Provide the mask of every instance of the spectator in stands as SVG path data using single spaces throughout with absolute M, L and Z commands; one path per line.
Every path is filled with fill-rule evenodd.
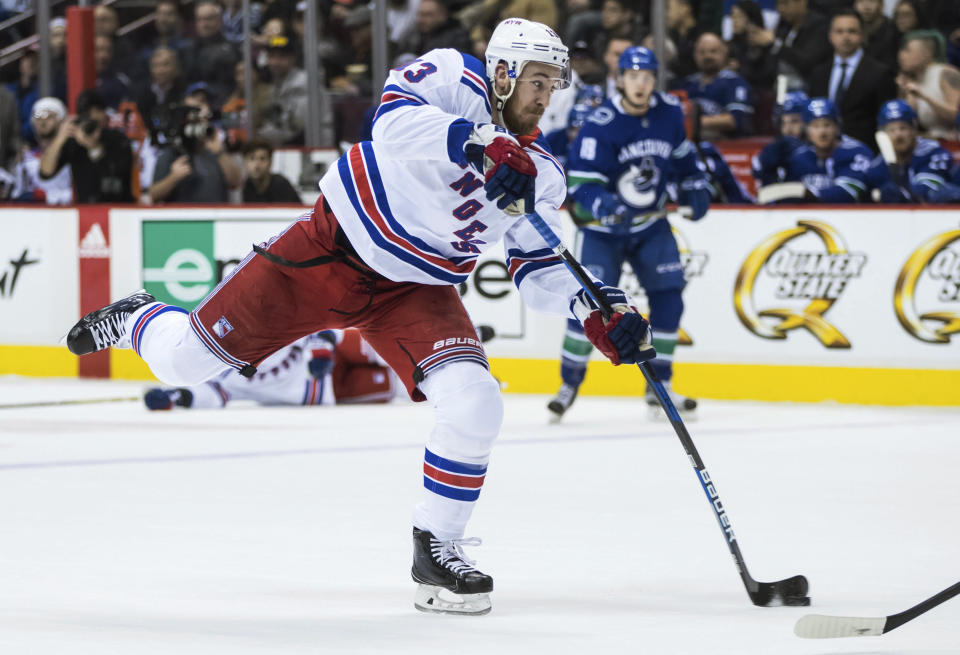
M 237 151 L 242 150 L 244 142 L 248 140 L 247 130 L 247 110 L 245 92 L 245 66 L 242 60 L 235 65 L 235 77 L 234 88 L 230 95 L 220 109 L 222 124 L 225 131 L 226 145 L 229 151 Z M 262 118 L 270 103 L 271 95 L 270 86 L 260 80 L 258 74 L 252 75 L 253 122 L 254 132 L 258 131 L 262 123 Z
M 464 52 L 470 52 L 472 44 L 468 32 L 459 21 L 451 16 L 446 4 L 446 0 L 420 0 L 416 18 L 415 28 L 409 41 L 403 49 L 419 55 L 436 48 L 451 48 Z
M 150 78 L 134 91 L 134 97 L 140 114 L 151 133 L 166 122 L 172 114 L 173 109 L 180 103 L 184 93 L 184 86 L 179 67 L 179 62 L 175 50 L 166 46 L 159 46 L 154 49 L 150 59 Z
M 695 55 L 698 72 L 675 84 L 673 88 L 685 91 L 689 99 L 698 104 L 702 113 L 701 122 L 702 138 L 709 141 L 751 134 L 754 109 L 752 103 L 752 94 L 749 84 L 739 75 L 725 68 L 728 54 L 726 44 L 715 34 L 706 31 L 697 40 Z
M 243 4 L 241 0 L 223 0 L 222 27 L 222 32 L 227 41 L 238 46 L 242 43 L 244 35 L 244 21 Z M 250 30 L 254 33 L 259 27 L 261 18 L 262 4 L 255 2 L 250 2 L 251 19 Z
M 614 37 L 630 40 L 632 44 L 640 43 L 648 31 L 639 0 L 604 0 L 601 10 L 601 24 L 604 32 L 599 39 L 607 43 Z
M 900 43 L 902 38 L 908 33 L 920 29 L 928 29 L 930 26 L 930 22 L 922 5 L 915 0 L 899 0 L 895 6 L 893 12 L 893 22 L 897 31 L 897 42 Z
M 808 144 L 797 149 L 790 158 L 788 164 L 787 181 L 800 181 L 805 189 L 803 200 L 814 202 L 839 203 L 861 202 L 865 200 L 869 184 L 867 175 L 874 155 L 864 144 L 841 133 L 837 108 L 828 98 L 813 98 L 807 105 L 804 114 Z
M 880 201 L 884 203 L 935 202 L 955 202 L 960 199 L 960 188 L 947 182 L 952 161 L 952 155 L 934 140 L 917 137 L 917 114 L 904 100 L 893 100 L 884 104 L 878 114 L 877 123 L 890 139 L 897 160 L 895 164 L 889 164 L 881 157 L 876 157 L 871 165 L 870 176 L 871 185 L 880 190 Z
M 198 0 L 194 8 L 195 26 L 195 37 L 192 42 L 187 56 L 188 62 L 185 78 L 187 83 L 204 82 L 210 85 L 215 96 L 219 99 L 226 97 L 228 91 L 232 86 L 235 62 L 240 58 L 233 45 L 226 40 L 222 33 L 222 8 L 216 0 Z
M 683 78 L 696 72 L 697 68 L 694 58 L 694 49 L 699 32 L 692 0 L 668 0 L 666 21 L 668 37 L 672 40 L 676 50 L 676 56 L 670 69 L 675 78 Z
M 753 0 L 739 0 L 731 7 L 732 37 L 728 43 L 730 54 L 729 67 L 743 77 L 752 88 L 759 92 L 766 89 L 773 90 L 777 71 L 777 60 L 771 53 L 773 45 L 763 21 L 763 14 L 759 5 Z
M 619 74 L 619 59 L 625 50 L 634 44 L 629 38 L 615 37 L 611 37 L 606 43 L 603 50 L 604 53 L 603 60 L 606 67 L 607 75 L 604 85 L 604 89 L 607 97 L 611 97 L 617 93 L 617 81 Z
M 243 188 L 243 203 L 302 203 L 301 198 L 286 177 L 271 172 L 271 165 L 273 153 L 273 148 L 268 142 L 260 140 L 247 142 L 244 148 L 244 161 L 247 178 Z
M 182 104 L 189 108 L 186 122 L 190 127 L 189 131 L 184 130 L 174 141 L 165 145 L 159 155 L 148 192 L 151 202 L 226 203 L 230 189 L 238 188 L 242 181 L 242 171 L 225 148 L 222 133 L 212 125 L 212 113 L 205 99 L 205 93 L 189 88 Z
M 73 182 L 75 203 L 124 203 L 134 201 L 131 189 L 133 159 L 129 140 L 120 132 L 107 128 L 107 103 L 97 91 L 89 89 L 79 93 L 76 102 L 78 116 L 69 118 L 61 122 L 56 135 L 41 157 L 39 172 L 42 179 L 48 180 L 54 177 L 66 166 L 70 165 Z
M 118 70 L 114 64 L 113 43 L 111 37 L 104 35 L 96 35 L 94 41 L 94 57 L 97 76 L 97 89 L 100 95 L 111 109 L 116 109 L 120 102 L 128 97 L 130 90 L 130 78 Z
M 59 97 L 66 97 L 66 21 L 63 17 L 52 18 L 49 24 L 50 38 L 51 75 L 53 86 L 53 94 Z
M 781 16 L 773 34 L 767 30 L 757 38 L 761 45 L 769 39 L 773 46 L 771 52 L 778 60 L 778 73 L 788 75 L 790 89 L 803 88 L 810 73 L 817 65 L 830 58 L 831 48 L 827 37 L 828 27 L 826 19 L 820 14 L 809 10 L 807 0 L 777 0 L 777 10 Z
M 481 0 L 466 5 L 457 15 L 458 20 L 472 33 L 475 28 L 485 25 L 497 24 L 502 20 L 513 17 L 523 18 L 545 24 L 554 29 L 559 29 L 558 23 L 558 12 L 555 0 Z
M 893 21 L 883 13 L 883 0 L 855 0 L 854 8 L 861 18 L 863 23 L 864 35 L 863 47 L 865 52 L 885 65 L 893 71 L 897 69 L 897 59 L 896 55 L 899 44 L 899 36 Z
M 136 49 L 129 38 L 117 35 L 119 24 L 117 12 L 111 5 L 99 4 L 94 9 L 94 32 L 96 37 L 108 37 L 112 47 L 111 52 L 115 62 L 117 70 L 125 76 L 133 74 L 136 61 Z
M 67 116 L 67 110 L 62 101 L 54 97 L 45 97 L 38 100 L 33 106 L 31 120 L 38 147 L 25 150 L 16 175 L 18 184 L 14 192 L 14 199 L 21 202 L 44 202 L 49 205 L 64 205 L 73 203 L 73 192 L 71 166 L 68 164 L 63 167 L 50 179 L 45 179 L 40 176 L 40 164 L 42 156 L 57 136 L 61 124 Z
M 20 135 L 21 131 L 17 103 L 14 94 L 4 87 L 0 87 L 0 200 L 8 198 L 14 192 L 16 172 L 20 153 L 21 141 Z
M 24 50 L 18 63 L 18 80 L 10 83 L 6 86 L 14 96 L 16 100 L 22 140 L 28 143 L 34 142 L 32 127 L 30 123 L 31 110 L 38 97 L 38 76 L 39 72 L 37 51 L 34 47 Z
M 851 9 L 841 9 L 834 13 L 830 22 L 829 39 L 834 51 L 833 59 L 815 68 L 810 76 L 809 92 L 815 97 L 829 97 L 840 111 L 840 120 L 846 134 L 864 143 L 876 151 L 874 139 L 877 112 L 884 103 L 896 97 L 897 90 L 893 71 L 865 53 L 862 47 L 862 23 L 859 15 Z
M 187 62 L 186 57 L 191 44 L 189 40 L 183 37 L 182 28 L 182 21 L 177 0 L 157 0 L 155 9 L 153 29 L 155 34 L 147 44 L 141 47 L 137 53 L 136 75 L 134 79 L 141 79 L 149 75 L 149 66 L 153 51 L 157 48 L 164 47 L 170 48 L 176 52 L 181 72 Z
M 272 84 L 269 104 L 265 112 L 262 125 L 258 131 L 259 136 L 275 145 L 302 145 L 304 141 L 304 129 L 307 117 L 307 77 L 305 71 L 296 67 L 296 53 L 290 39 L 285 36 L 275 36 L 268 45 L 268 65 L 272 78 Z
M 402 52 L 404 44 L 408 43 L 416 29 L 419 0 L 387 0 L 387 16 L 388 38 L 394 52 Z
M 778 137 L 764 147 L 752 160 L 751 165 L 752 173 L 761 187 L 786 181 L 790 157 L 799 148 L 804 145 L 805 127 L 803 115 L 810 100 L 805 93 L 797 91 L 787 94 L 781 107 L 776 107 L 774 119 L 778 124 Z
M 602 28 L 602 21 L 599 1 L 593 0 L 564 0 L 564 10 L 565 26 L 562 34 L 564 43 L 571 44 L 581 41 L 590 42 Z
M 928 136 L 935 138 L 949 138 L 953 133 L 955 117 L 960 104 L 960 70 L 943 62 L 943 37 L 937 32 L 929 30 L 910 32 L 905 37 L 899 53 L 900 73 L 896 78 L 900 97 L 906 100 L 917 113 L 920 130 Z

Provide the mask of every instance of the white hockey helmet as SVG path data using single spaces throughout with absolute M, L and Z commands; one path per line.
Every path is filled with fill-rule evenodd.
M 556 33 L 546 25 L 520 18 L 509 18 L 499 23 L 491 35 L 485 52 L 486 66 L 486 74 L 492 85 L 498 102 L 498 110 L 502 108 L 513 92 L 516 80 L 521 74 L 524 66 L 529 60 L 555 66 L 560 70 L 554 81 L 554 90 L 566 88 L 570 85 L 570 74 L 568 50 Z M 505 61 L 510 82 L 509 91 L 504 95 L 498 94 L 494 83 L 497 65 L 501 61 Z

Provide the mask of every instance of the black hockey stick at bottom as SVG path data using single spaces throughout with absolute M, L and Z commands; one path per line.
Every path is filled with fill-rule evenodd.
M 784 605 L 795 606 L 805 606 L 810 604 L 810 599 L 807 595 L 809 587 L 807 579 L 801 575 L 774 582 L 760 582 L 752 578 L 742 556 L 729 518 L 716 490 L 715 486 L 681 418 L 667 392 L 649 362 L 645 361 L 637 363 L 648 385 L 652 388 L 683 446 L 711 506 L 749 597 L 755 605 L 767 607 Z M 564 263 L 581 285 L 597 303 L 605 317 L 609 317 L 613 310 L 593 281 L 548 225 L 537 213 L 526 214 L 526 219 L 531 223 L 553 251 Z
M 828 638 L 866 636 L 878 636 L 886 633 L 917 617 L 960 593 L 960 581 L 916 605 L 902 612 L 884 617 L 846 617 L 812 614 L 801 617 L 795 625 L 794 631 L 797 636 L 804 638 Z

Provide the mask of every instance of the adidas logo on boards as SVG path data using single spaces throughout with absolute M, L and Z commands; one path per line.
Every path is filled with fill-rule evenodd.
M 79 251 L 80 258 L 109 258 L 110 254 L 110 249 L 102 229 L 99 223 L 94 223 L 80 242 Z

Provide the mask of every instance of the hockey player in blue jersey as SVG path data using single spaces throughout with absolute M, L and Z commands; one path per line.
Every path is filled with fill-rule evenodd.
M 573 105 L 568 115 L 566 127 L 549 132 L 545 137 L 552 153 L 565 168 L 568 156 L 569 146 L 575 139 L 587 116 L 593 111 L 594 106 L 583 103 Z
M 881 155 L 873 160 L 870 171 L 871 186 L 879 190 L 879 201 L 884 203 L 953 202 L 959 190 L 947 181 L 953 156 L 935 140 L 917 137 L 917 115 L 913 108 L 903 100 L 893 100 L 884 104 L 878 112 L 877 127 L 887 134 L 897 159 L 896 164 L 888 164 Z
M 654 91 L 658 66 L 656 58 L 648 48 L 632 46 L 619 58 L 618 94 L 608 99 L 588 117 L 571 149 L 568 165 L 568 189 L 576 208 L 571 213 L 581 228 L 578 237 L 580 262 L 606 284 L 617 285 L 624 261 L 628 261 L 648 295 L 653 342 L 658 354 L 652 365 L 669 390 L 672 373 L 672 361 L 683 304 L 681 293 L 686 284 L 676 242 L 665 216 L 666 186 L 672 175 L 678 182 L 678 202 L 691 207 L 694 221 L 703 217 L 710 205 L 707 179 L 697 165 L 694 147 L 687 141 L 681 106 L 674 97 Z M 579 323 L 569 320 L 563 347 L 561 366 L 562 387 L 547 407 L 558 420 L 572 404 L 584 378 L 592 347 Z M 694 400 L 671 393 L 677 408 L 688 415 L 697 406 Z M 648 388 L 646 399 L 651 408 L 658 403 Z
M 798 148 L 788 160 L 787 181 L 801 182 L 806 190 L 802 199 L 797 197 L 798 201 L 830 203 L 852 203 L 864 201 L 867 197 L 868 185 L 868 173 L 874 153 L 862 143 L 841 133 L 837 109 L 832 101 L 826 98 L 814 98 L 808 103 L 804 113 L 804 119 L 808 144 Z
M 753 204 L 757 202 L 736 178 L 720 152 L 713 144 L 707 141 L 699 142 L 698 155 L 701 162 L 706 168 L 708 175 L 710 187 L 711 202 L 717 203 L 722 202 L 730 204 Z
M 803 113 L 809 101 L 808 95 L 800 91 L 787 93 L 781 106 L 777 108 L 779 128 L 779 136 L 766 146 L 752 159 L 751 166 L 753 175 L 761 186 L 783 182 L 786 178 L 788 161 L 794 152 L 804 144 L 804 128 Z

